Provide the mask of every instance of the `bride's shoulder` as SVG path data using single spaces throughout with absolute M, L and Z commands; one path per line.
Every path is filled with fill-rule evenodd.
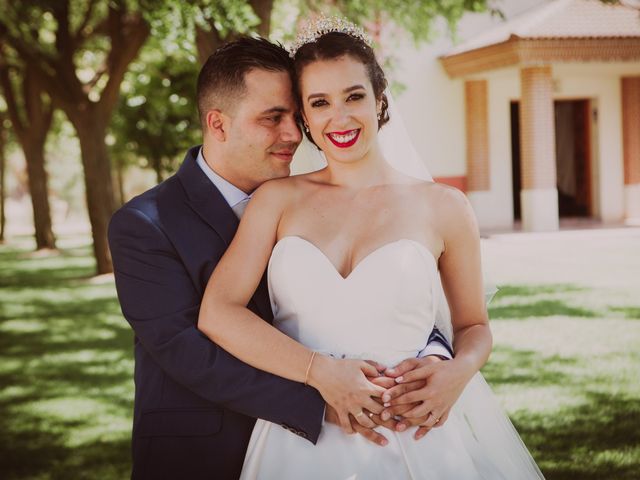
M 301 188 L 303 188 L 306 182 L 303 177 L 305 175 L 295 175 L 293 176 L 269 180 L 265 182 L 254 191 L 253 196 L 255 198 L 259 198 L 263 201 L 268 201 L 273 202 L 282 201 L 287 202 L 295 199 L 300 193 Z
M 425 203 L 430 206 L 429 211 L 436 212 L 436 216 L 440 223 L 453 227 L 460 226 L 472 227 L 476 224 L 475 215 L 472 207 L 466 194 L 457 188 L 441 183 L 433 182 L 429 182 L 422 188 L 425 196 Z

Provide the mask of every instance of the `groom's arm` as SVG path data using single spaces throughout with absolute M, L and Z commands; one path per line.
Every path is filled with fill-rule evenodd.
M 131 207 L 124 207 L 113 216 L 109 229 L 109 238 L 118 295 L 123 313 L 135 332 L 137 340 L 160 367 L 174 380 L 198 395 L 214 403 L 252 417 L 262 418 L 281 425 L 315 443 L 322 424 L 325 402 L 315 389 L 258 370 L 240 361 L 209 340 L 196 328 L 201 299 L 179 256 L 164 233 L 144 212 Z
M 434 327 L 431 333 L 426 346 L 423 350 L 418 353 L 417 357 L 421 358 L 429 356 L 436 356 L 444 360 L 450 360 L 455 356 L 451 346 L 444 335 L 435 327 Z

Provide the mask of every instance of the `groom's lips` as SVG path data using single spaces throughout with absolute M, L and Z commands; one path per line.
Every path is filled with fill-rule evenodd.
M 290 163 L 293 159 L 294 151 L 286 150 L 281 150 L 283 151 L 272 152 L 270 153 L 274 156 L 285 162 L 289 162 Z

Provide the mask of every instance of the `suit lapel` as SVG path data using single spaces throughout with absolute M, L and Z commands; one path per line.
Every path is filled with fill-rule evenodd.
M 190 148 L 177 174 L 186 193 L 188 205 L 209 225 L 213 228 L 225 243 L 226 247 L 229 246 L 237 230 L 239 222 L 235 214 L 221 193 L 200 168 L 196 160 L 200 146 Z M 265 274 L 249 304 L 253 302 L 258 312 L 264 319 L 271 321 L 273 317 L 267 287 Z
M 220 192 L 213 184 L 197 164 L 196 159 L 200 146 L 189 150 L 182 165 L 177 174 L 186 193 L 188 204 L 198 215 L 218 233 L 228 247 L 236 232 L 239 222 L 234 213 Z

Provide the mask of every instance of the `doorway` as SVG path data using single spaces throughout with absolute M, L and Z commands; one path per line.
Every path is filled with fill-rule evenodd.
M 554 102 L 556 150 L 556 164 L 559 213 L 559 217 L 592 217 L 591 164 L 591 146 L 590 102 L 587 98 L 579 100 L 559 100 Z M 521 189 L 520 129 L 519 108 L 519 102 L 513 101 L 510 106 L 512 167 L 512 176 L 514 219 L 521 219 L 520 193 Z

